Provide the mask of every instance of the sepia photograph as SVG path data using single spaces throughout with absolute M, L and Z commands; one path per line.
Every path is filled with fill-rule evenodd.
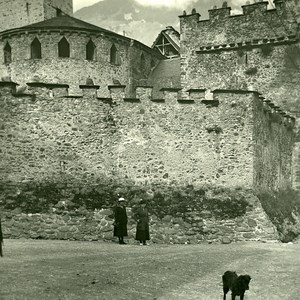
M 257 300 L 300 300 L 300 0 L 0 0 L 0 123 L 0 300 Z

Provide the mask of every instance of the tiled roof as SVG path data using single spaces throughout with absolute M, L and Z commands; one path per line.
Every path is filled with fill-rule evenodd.
M 62 15 L 64 16 L 60 16 L 49 19 L 46 20 L 21 27 L 21 29 L 33 29 L 37 28 L 42 29 L 46 29 L 57 28 L 66 29 L 70 28 L 75 29 L 82 29 L 90 31 L 95 31 L 118 35 L 119 34 L 117 34 L 113 32 L 91 24 L 83 21 L 79 19 L 66 15 Z

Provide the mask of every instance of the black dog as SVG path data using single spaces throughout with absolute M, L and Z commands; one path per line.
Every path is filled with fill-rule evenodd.
M 2 247 L 3 241 L 3 237 L 1 225 L 1 218 L 0 221 L 0 255 L 2 258 L 3 254 Z
M 244 294 L 246 290 L 249 290 L 249 285 L 251 278 L 249 275 L 242 275 L 238 276 L 235 272 L 230 271 L 226 271 L 222 277 L 223 285 L 224 298 L 222 299 L 226 300 L 226 295 L 229 290 L 233 291 L 232 292 L 232 298 L 230 299 L 235 300 L 235 296 L 240 296 L 240 300 L 244 300 Z

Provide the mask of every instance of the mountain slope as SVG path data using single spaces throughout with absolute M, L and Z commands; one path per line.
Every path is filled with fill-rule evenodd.
M 74 16 L 85 21 L 90 23 L 132 38 L 141 41 L 147 45 L 151 46 L 158 34 L 167 26 L 172 26 L 179 31 L 179 20 L 178 16 L 183 14 L 182 8 L 170 8 L 146 7 L 139 4 L 133 0 L 103 0 L 93 5 L 81 9 L 75 12 Z M 208 10 L 212 8 L 213 5 L 217 5 L 218 8 L 222 7 L 223 0 L 194 0 L 194 3 L 186 7 L 185 9 L 189 14 L 194 6 L 201 15 L 201 19 L 206 19 L 208 16 Z M 246 0 L 233 0 L 228 1 L 228 5 L 232 7 L 232 11 L 236 12 L 241 11 L 240 5 L 246 3 Z

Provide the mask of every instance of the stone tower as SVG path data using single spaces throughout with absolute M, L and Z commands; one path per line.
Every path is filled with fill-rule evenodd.
M 298 21 L 296 22 L 300 23 L 300 0 L 275 0 L 273 1 L 275 5 L 276 6 L 280 6 L 285 5 L 286 9 L 290 16 L 290 21 Z
M 72 0 L 6 0 L 0 0 L 0 32 L 9 29 L 21 27 L 55 17 L 61 14 L 73 15 L 73 5 Z

